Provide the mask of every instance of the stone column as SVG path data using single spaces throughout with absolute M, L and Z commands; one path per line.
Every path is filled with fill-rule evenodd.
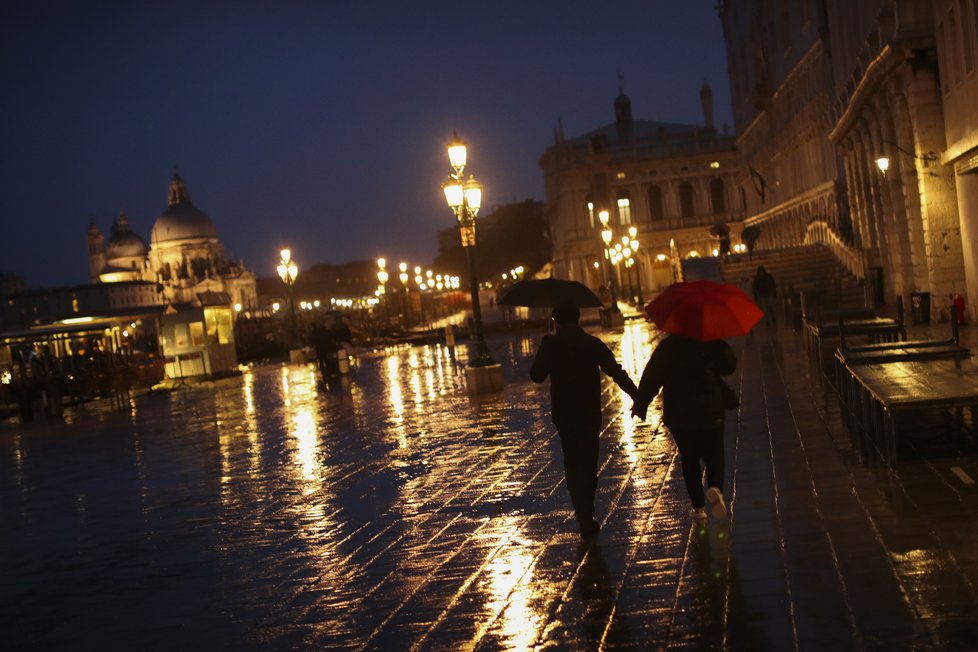
M 858 248 L 862 247 L 863 235 L 865 231 L 863 208 L 861 202 L 861 197 L 858 192 L 853 167 L 853 144 L 851 138 L 846 138 L 841 144 L 843 163 L 843 170 L 848 191 L 849 212 L 853 227 L 853 245 Z
M 942 165 L 936 158 L 947 147 L 940 91 L 933 62 L 914 63 L 912 73 L 907 76 L 905 92 L 908 104 L 908 111 L 913 130 L 919 191 L 921 198 L 921 215 L 927 254 L 927 270 L 933 307 L 946 312 L 953 290 L 964 284 L 964 266 L 960 225 L 954 175 L 949 166 Z
M 882 210 L 877 181 L 878 169 L 875 162 L 875 153 L 872 143 L 868 122 L 864 120 L 860 124 L 859 170 L 866 204 L 868 220 L 873 237 L 873 243 L 870 262 L 872 266 L 880 266 L 885 269 L 888 265 L 888 253 L 885 246 L 885 231 Z
M 675 179 L 666 180 L 659 184 L 663 194 L 663 206 L 664 220 L 668 228 L 675 228 L 680 227 L 681 213 L 679 206 L 678 187 L 678 183 Z
M 954 290 L 966 297 L 968 320 L 974 320 L 978 314 L 978 174 L 969 173 L 956 176 L 956 186 L 962 236 L 962 243 L 964 254 L 964 260 L 966 287 L 956 286 Z
M 876 112 L 879 143 L 878 154 L 890 157 L 890 168 L 885 176 L 880 172 L 881 195 L 888 204 L 887 217 L 887 242 L 891 255 L 893 283 L 895 293 L 904 297 L 905 305 L 909 305 L 909 293 L 915 290 L 914 279 L 909 240 L 907 207 L 908 203 L 902 188 L 904 173 L 902 159 L 895 157 L 892 151 L 895 140 L 893 120 L 887 98 L 882 92 L 873 97 Z
M 907 275 L 913 290 L 926 289 L 929 285 L 927 277 L 927 258 L 925 238 L 921 210 L 921 198 L 919 192 L 919 181 L 914 159 L 903 152 L 914 151 L 913 128 L 908 109 L 906 97 L 903 92 L 903 85 L 895 80 L 889 87 L 888 103 L 893 113 L 893 129 L 890 140 L 896 145 L 890 155 L 898 160 L 898 165 L 890 167 L 894 173 L 892 177 L 895 189 L 902 193 L 905 207 L 904 222 L 904 232 L 907 239 L 908 265 Z

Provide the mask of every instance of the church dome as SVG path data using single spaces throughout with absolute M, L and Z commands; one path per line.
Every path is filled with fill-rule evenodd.
M 157 219 L 153 227 L 151 237 L 151 243 L 155 244 L 161 242 L 180 240 L 192 238 L 217 238 L 216 228 L 207 214 L 195 207 L 192 203 L 183 180 L 175 174 L 169 185 L 168 200 L 168 206 Z
M 112 226 L 111 235 L 108 241 L 105 254 L 107 262 L 119 258 L 142 257 L 147 256 L 147 246 L 144 240 L 130 228 L 126 215 L 122 212 L 116 219 Z

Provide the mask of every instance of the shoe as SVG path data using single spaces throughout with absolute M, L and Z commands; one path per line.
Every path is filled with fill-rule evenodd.
M 720 489 L 716 487 L 709 487 L 706 493 L 706 499 L 710 506 L 710 514 L 716 519 L 721 519 L 727 516 L 727 509 Z
M 586 521 L 582 521 L 579 530 L 581 538 L 587 538 L 596 535 L 600 530 L 600 524 L 592 518 Z
M 694 522 L 701 523 L 707 521 L 707 514 L 704 508 L 691 508 L 690 513 L 691 518 Z

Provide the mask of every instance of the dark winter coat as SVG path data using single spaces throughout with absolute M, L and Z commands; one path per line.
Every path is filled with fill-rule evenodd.
M 776 281 L 771 274 L 765 272 L 763 273 L 758 273 L 753 280 L 753 292 L 755 300 L 759 300 L 766 297 L 777 297 Z
M 632 397 L 638 389 L 605 343 L 576 326 L 564 325 L 558 327 L 557 334 L 544 336 L 531 368 L 530 375 L 533 382 L 542 383 L 549 377 L 551 381 L 552 421 L 559 430 L 564 424 L 582 425 L 595 431 L 600 428 L 601 418 L 601 371 L 612 377 L 619 386 Z
M 663 421 L 671 429 L 700 429 L 723 423 L 724 416 L 722 376 L 730 375 L 736 369 L 737 361 L 732 348 L 723 340 L 702 342 L 670 333 L 655 349 L 642 375 L 635 403 L 635 413 L 644 416 L 648 406 L 661 389 L 663 393 Z
M 325 359 L 335 354 L 338 348 L 338 344 L 331 330 L 321 324 L 317 324 L 312 329 L 310 335 L 310 343 L 316 351 L 317 358 L 321 359 Z

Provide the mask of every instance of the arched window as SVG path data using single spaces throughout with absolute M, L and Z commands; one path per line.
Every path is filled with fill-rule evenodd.
M 654 223 L 664 221 L 663 197 L 661 187 L 657 185 L 651 185 L 648 190 L 648 194 L 650 217 L 650 221 Z
M 694 217 L 693 191 L 692 185 L 688 182 L 684 181 L 679 184 L 679 196 L 681 215 L 684 218 Z
M 619 191 L 617 195 L 617 203 L 619 220 L 619 224 L 624 225 L 630 225 L 632 222 L 631 216 L 630 197 L 629 193 L 626 191 Z
M 723 180 L 719 178 L 716 178 L 710 181 L 710 190 L 712 209 L 714 214 L 721 214 L 726 212 L 725 197 L 725 189 Z

